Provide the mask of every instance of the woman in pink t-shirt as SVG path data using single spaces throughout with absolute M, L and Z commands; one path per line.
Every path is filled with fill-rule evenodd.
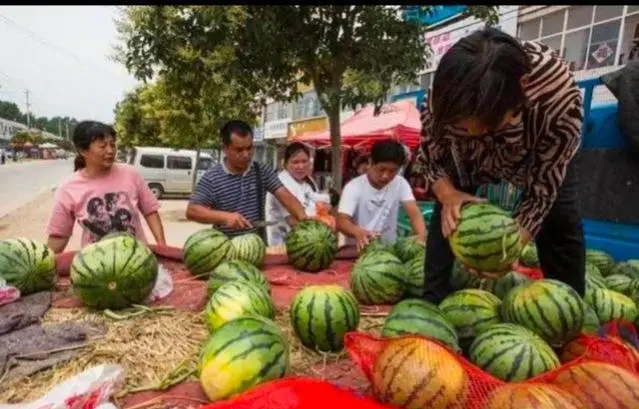
M 132 166 L 115 163 L 116 151 L 116 132 L 111 126 L 95 121 L 83 121 L 76 126 L 73 136 L 73 142 L 78 152 L 75 161 L 75 173 L 56 190 L 54 207 L 47 228 L 49 246 L 56 254 L 64 251 L 72 234 L 76 221 L 82 228 L 82 247 L 98 240 L 107 234 L 114 232 L 129 232 L 142 241 L 147 242 L 141 222 L 141 215 L 145 219 L 158 245 L 166 245 L 162 223 L 158 213 L 160 205 L 143 179 Z

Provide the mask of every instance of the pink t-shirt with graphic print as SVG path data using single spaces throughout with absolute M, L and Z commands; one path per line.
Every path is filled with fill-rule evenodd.
M 119 231 L 126 231 L 134 235 L 140 240 L 146 243 L 146 239 L 140 218 L 159 210 L 160 205 L 141 176 L 133 167 L 123 164 L 114 164 L 108 174 L 99 178 L 86 178 L 80 171 L 76 172 L 56 190 L 54 207 L 48 225 L 47 232 L 50 236 L 63 237 L 71 237 L 75 222 L 79 223 L 83 231 L 81 245 L 83 247 L 96 241 L 106 234 Z

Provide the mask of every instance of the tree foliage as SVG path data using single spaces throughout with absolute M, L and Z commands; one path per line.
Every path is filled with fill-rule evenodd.
M 147 80 L 159 75 L 165 82 L 168 94 L 180 97 L 180 104 L 193 122 L 209 125 L 216 123 L 213 118 L 234 105 L 246 103 L 244 98 L 262 103 L 268 98 L 290 102 L 300 96 L 296 86 L 300 82 L 313 85 L 323 108 L 328 117 L 333 151 L 332 167 L 334 183 L 337 188 L 341 187 L 340 150 L 340 112 L 343 106 L 372 103 L 380 107 L 393 84 L 417 81 L 417 73 L 427 66 L 429 47 L 425 40 L 426 27 L 416 22 L 403 21 L 400 6 L 372 5 L 281 5 L 275 6 L 250 5 L 246 6 L 148 6 L 128 8 L 119 25 L 122 42 L 118 57 L 136 77 Z M 471 6 L 467 12 L 489 18 L 492 6 Z M 229 99 L 219 99 L 223 94 L 236 96 Z M 223 92 L 225 87 L 233 92 Z

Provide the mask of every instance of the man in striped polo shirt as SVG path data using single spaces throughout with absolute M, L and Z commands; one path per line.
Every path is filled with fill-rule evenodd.
M 265 192 L 271 192 L 291 214 L 294 222 L 306 218 L 303 206 L 280 181 L 276 173 L 272 168 L 253 162 L 254 145 L 252 129 L 248 124 L 240 120 L 231 120 L 221 129 L 221 136 L 225 157 L 223 162 L 215 165 L 202 176 L 196 186 L 186 211 L 186 219 L 206 224 L 211 224 L 231 237 L 252 232 L 260 234 L 265 241 L 264 229 L 255 227 L 254 223 L 264 220 Z

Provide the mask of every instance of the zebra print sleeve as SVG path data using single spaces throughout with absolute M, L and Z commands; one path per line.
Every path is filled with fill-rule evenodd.
M 582 101 L 581 94 L 575 83 L 568 89 L 563 98 L 553 101 L 552 107 L 541 111 L 539 115 L 548 115 L 551 111 L 563 107 L 563 113 L 559 115 L 549 124 L 547 132 L 538 139 L 533 158 L 529 168 L 528 179 L 524 187 L 524 194 L 515 214 L 520 226 L 527 230 L 533 237 L 537 234 L 543 221 L 550 211 L 555 201 L 565 176 L 567 167 L 579 148 L 581 136 L 581 128 L 583 120 Z M 539 121 L 543 121 L 543 116 L 540 116 Z
M 428 189 L 438 180 L 447 176 L 441 163 L 444 151 L 442 145 L 438 144 L 432 132 L 432 118 L 430 110 L 429 103 L 425 100 L 421 110 L 421 143 L 416 158 L 413 170 L 416 176 L 423 178 L 424 188 Z

